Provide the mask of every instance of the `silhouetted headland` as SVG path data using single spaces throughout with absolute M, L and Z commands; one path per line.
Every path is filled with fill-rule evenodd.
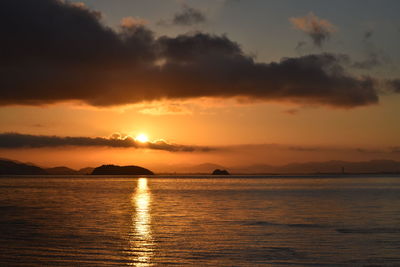
M 0 175 L 43 175 L 47 174 L 46 171 L 39 167 L 10 160 L 1 159 L 0 162 Z
M 155 174 L 151 171 L 145 168 L 137 166 L 127 166 L 107 165 L 103 165 L 99 167 L 98 167 L 93 170 L 92 175 L 153 175 Z
M 217 169 L 213 171 L 212 174 L 213 175 L 230 175 L 230 174 L 227 170 L 223 170 Z

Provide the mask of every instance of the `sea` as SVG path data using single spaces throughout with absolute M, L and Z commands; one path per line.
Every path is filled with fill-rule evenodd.
M 150 176 L 146 177 L 70 176 L 16 177 L 4 176 L 0 178 L 0 266 L 263 266 L 400 266 L 400 177 L 387 175 L 329 176 L 309 176 Z

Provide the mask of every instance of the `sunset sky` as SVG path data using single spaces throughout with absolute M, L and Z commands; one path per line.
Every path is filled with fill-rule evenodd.
M 1 0 L 0 5 L 1 58 L 0 63 L 0 157 L 47 166 L 64 165 L 77 168 L 107 163 L 140 165 L 157 169 L 160 165 L 214 163 L 226 166 L 260 164 L 278 165 L 295 162 L 338 160 L 357 161 L 376 159 L 400 160 L 400 21 L 398 0 L 339 0 L 335 1 L 299 0 L 112 0 L 63 1 L 49 0 Z

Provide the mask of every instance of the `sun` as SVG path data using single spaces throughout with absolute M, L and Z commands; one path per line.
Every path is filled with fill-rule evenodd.
M 137 135 L 135 138 L 135 140 L 140 141 L 138 142 L 145 143 L 149 141 L 149 140 L 147 136 L 148 135 L 146 135 L 142 133 L 142 134 Z

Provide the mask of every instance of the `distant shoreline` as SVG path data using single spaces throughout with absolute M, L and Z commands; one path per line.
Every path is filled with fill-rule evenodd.
M 315 178 L 319 179 L 326 178 L 333 178 L 337 179 L 346 178 L 370 178 L 382 176 L 397 178 L 400 178 L 400 173 L 360 173 L 338 174 L 330 173 L 318 174 L 313 173 L 309 174 L 245 174 L 217 175 L 203 174 L 166 174 L 144 175 L 75 175 L 77 174 L 69 175 L 53 175 L 49 174 L 39 175 L 11 175 L 1 174 L 0 179 L 3 178 L 84 178 L 95 179 L 102 178 L 106 179 L 111 178 L 151 178 L 175 178 L 179 179 L 184 178 L 188 178 L 199 179 L 203 178 L 212 179 L 249 179 L 258 178 L 262 179 L 297 178 Z
M 183 169 L 178 166 L 174 169 L 167 169 L 159 168 L 160 172 L 150 170 L 140 166 L 134 165 L 121 166 L 117 165 L 102 165 L 96 168 L 88 167 L 82 169 L 76 170 L 63 166 L 48 168 L 39 167 L 29 163 L 23 163 L 11 160 L 0 159 L 0 175 L 19 175 L 60 176 L 82 176 L 97 175 L 114 176 L 118 175 L 127 176 L 141 175 L 184 176 L 207 176 L 213 174 L 218 177 L 235 175 L 238 176 L 265 176 L 269 177 L 282 176 L 332 176 L 336 177 L 372 175 L 400 175 L 400 162 L 387 160 L 377 160 L 365 162 L 348 162 L 334 161 L 322 162 L 294 163 L 275 167 L 267 165 L 259 165 L 246 167 L 233 167 L 229 168 L 209 163 L 187 167 Z

